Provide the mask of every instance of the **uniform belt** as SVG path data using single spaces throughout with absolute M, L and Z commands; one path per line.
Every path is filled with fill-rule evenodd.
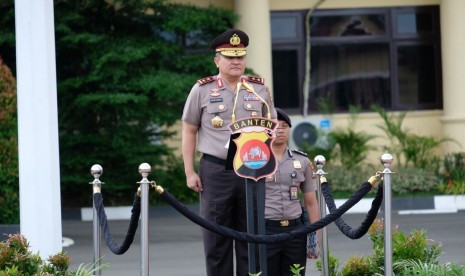
M 226 164 L 226 160 L 221 159 L 212 155 L 207 154 L 203 154 L 203 159 L 205 159 L 205 160 L 216 164 L 225 166 Z
M 279 226 L 283 227 L 300 225 L 303 224 L 301 218 L 295 218 L 297 219 L 289 220 L 270 220 L 266 219 L 265 221 L 265 225 L 268 226 Z

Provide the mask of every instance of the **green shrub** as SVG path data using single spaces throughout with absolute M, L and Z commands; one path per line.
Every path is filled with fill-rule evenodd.
M 411 260 L 407 260 L 394 263 L 393 267 L 399 273 L 396 275 L 409 276 L 422 276 L 439 275 L 456 276 L 460 276 L 465 275 L 465 266 L 452 263 L 441 264 L 437 264 L 419 261 Z
M 437 161 L 437 157 L 433 154 L 433 150 L 445 142 L 453 142 L 458 143 L 454 140 L 449 138 L 440 138 L 432 136 L 422 136 L 410 133 L 409 130 L 403 128 L 403 122 L 408 112 L 402 112 L 397 115 L 393 113 L 389 113 L 381 107 L 376 106 L 372 106 L 372 109 L 380 115 L 384 123 L 377 126 L 383 130 L 391 144 L 384 148 L 394 156 L 398 156 L 397 159 L 399 166 L 411 166 L 417 168 L 429 168 L 431 164 Z
M 372 263 L 371 265 L 372 262 L 370 257 L 357 256 L 353 256 L 348 259 L 341 272 L 340 275 L 345 276 L 349 276 L 353 275 L 360 276 L 369 276 L 373 274 Z
M 396 167 L 396 169 L 392 169 L 395 173 L 391 175 L 392 184 L 391 187 L 393 194 L 398 195 L 402 195 L 429 192 L 438 192 L 438 180 L 435 171 L 432 169 L 427 169 L 408 167 Z
M 301 273 L 300 272 L 306 268 L 304 267 L 305 266 L 301 267 L 300 268 L 300 264 L 292 264 L 294 265 L 290 266 L 290 270 L 293 276 L 301 276 Z
M 439 173 L 439 177 L 441 182 L 441 189 L 444 193 L 448 194 L 457 195 L 465 194 L 465 153 L 461 152 L 446 155 L 443 160 L 443 165 L 442 169 Z
M 30 253 L 29 244 L 24 236 L 17 234 L 9 235 L 7 240 L 0 243 L 0 276 L 13 276 L 36 275 L 64 276 L 68 275 L 79 276 L 92 276 L 94 271 L 103 269 L 109 266 L 106 264 L 99 266 L 94 263 L 90 265 L 80 265 L 76 271 L 68 272 L 70 262 L 70 258 L 63 251 L 57 254 L 49 256 L 49 258 L 45 261 L 37 254 Z
M 0 271 L 4 271 L 8 268 L 21 273 L 20 275 L 33 275 L 40 271 L 38 270 L 42 264 L 42 261 L 38 254 L 33 254 L 29 252 L 29 245 L 27 241 L 23 236 L 17 234 L 15 235 L 10 235 L 6 241 L 1 243 L 0 248 Z
M 336 146 L 336 156 L 344 168 L 348 170 L 353 169 L 360 168 L 363 164 L 369 151 L 375 149 L 375 147 L 368 144 L 368 142 L 377 136 L 361 131 L 356 131 L 354 130 L 357 118 L 361 109 L 360 106 L 351 106 L 349 108 L 350 115 L 349 120 L 348 127 L 343 129 L 336 129 L 331 132 L 330 135 Z
M 440 243 L 427 239 L 425 230 L 411 230 L 410 234 L 406 235 L 395 227 L 392 230 L 392 255 L 393 271 L 394 275 L 464 275 L 462 274 L 409 274 L 419 267 L 413 268 L 413 264 L 422 264 L 423 267 L 433 267 L 436 269 L 447 269 L 457 271 L 464 271 L 464 267 L 451 264 L 441 267 L 438 264 L 438 257 L 442 252 Z M 330 267 L 331 275 L 355 276 L 366 275 L 384 275 L 384 223 L 379 219 L 374 221 L 369 230 L 370 239 L 373 244 L 373 255 L 365 257 L 352 256 L 344 265 L 339 273 L 331 264 L 331 262 L 336 262 L 330 256 Z M 317 263 L 317 268 L 321 272 L 321 262 Z
M 0 57 L 0 184 L 0 213 L 0 224 L 15 224 L 19 223 L 19 188 L 18 165 L 17 123 L 16 100 L 16 82 L 9 68 L 4 64 Z
M 324 171 L 328 173 L 326 176 L 329 184 L 330 184 L 331 192 L 336 194 L 341 193 L 350 195 L 354 193 L 359 187 L 373 175 L 378 171 L 373 167 L 368 165 L 357 169 L 351 170 L 346 169 L 339 165 L 328 164 L 330 165 L 325 166 Z
M 417 193 L 422 194 L 430 192 L 438 191 L 438 178 L 433 170 L 406 167 L 398 168 L 392 169 L 395 173 L 391 175 L 391 190 L 393 194 L 398 196 L 414 194 Z M 326 177 L 330 185 L 331 191 L 335 197 L 343 197 L 345 198 L 351 195 L 366 181 L 380 169 L 369 165 L 364 166 L 354 170 L 349 170 L 345 169 L 341 166 L 335 165 L 328 165 L 323 169 L 328 173 Z M 373 194 L 375 190 L 369 193 Z
M 442 252 L 441 247 L 440 249 L 441 244 L 428 239 L 425 230 L 411 230 L 410 235 L 407 235 L 396 228 L 392 228 L 392 261 L 393 263 L 405 260 L 413 260 L 436 264 L 438 263 L 437 259 Z M 370 228 L 370 238 L 373 243 L 373 247 L 375 254 L 373 257 L 375 263 L 374 267 L 382 268 L 384 265 L 384 223 L 380 220 L 376 220 Z
M 329 257 L 328 261 L 329 269 L 328 274 L 331 276 L 335 276 L 339 275 L 338 269 L 339 270 L 340 263 L 339 259 L 338 259 L 332 255 L 331 251 L 328 251 L 328 257 Z M 318 270 L 318 271 L 322 271 L 322 262 L 320 257 L 316 262 L 316 266 Z
M 363 164 L 367 154 L 371 150 L 375 148 L 366 144 L 376 136 L 370 135 L 364 132 L 357 132 L 350 128 L 345 130 L 336 130 L 330 133 L 330 135 L 335 142 L 336 146 L 337 157 L 343 167 L 348 170 L 359 168 Z

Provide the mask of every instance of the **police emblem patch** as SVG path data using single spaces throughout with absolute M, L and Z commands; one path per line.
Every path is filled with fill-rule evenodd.
M 246 118 L 232 123 L 228 126 L 232 134 L 240 133 L 239 137 L 233 140 L 237 147 L 233 162 L 234 171 L 241 177 L 253 179 L 257 181 L 260 179 L 274 174 L 277 168 L 277 162 L 271 147 L 274 137 L 267 135 L 268 131 L 274 131 L 278 125 L 274 121 L 263 118 L 252 118 Z
M 211 90 L 210 96 L 215 97 L 217 97 L 221 95 L 218 91 L 219 91 L 219 89 L 213 88 Z

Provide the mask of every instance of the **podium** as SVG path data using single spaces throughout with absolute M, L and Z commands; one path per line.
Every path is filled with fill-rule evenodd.
M 265 235 L 265 220 L 264 216 L 265 208 L 265 177 L 275 174 L 277 167 L 277 162 L 272 148 L 272 144 L 277 123 L 270 119 L 259 117 L 249 117 L 231 123 L 228 127 L 232 134 L 229 145 L 226 169 L 233 169 L 237 175 L 245 179 L 246 190 L 247 234 Z M 257 264 L 256 244 L 252 243 L 248 243 L 248 251 L 249 273 L 257 273 L 258 268 L 262 272 L 262 276 L 267 276 L 267 267 L 266 244 L 259 244 L 258 256 L 259 262 Z M 256 206 L 254 206 L 254 192 L 256 195 Z

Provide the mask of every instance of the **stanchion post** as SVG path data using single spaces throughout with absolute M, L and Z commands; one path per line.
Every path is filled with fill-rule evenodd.
M 142 180 L 136 183 L 140 184 L 141 198 L 141 272 L 140 276 L 149 276 L 149 208 L 148 210 L 149 204 L 148 197 L 150 180 L 146 179 L 151 171 L 151 166 L 147 163 L 142 163 L 139 167 L 139 172 L 142 176 Z
M 100 267 L 101 263 L 101 228 L 100 228 L 98 216 L 94 200 L 92 200 L 93 204 L 93 242 L 94 262 L 95 268 Z M 100 165 L 96 164 L 91 167 L 91 173 L 94 177 L 93 182 L 90 182 L 93 188 L 93 194 L 97 193 L 101 193 L 101 184 L 105 184 L 99 179 L 103 172 L 103 168 Z M 94 275 L 101 275 L 100 269 L 94 269 Z
M 392 249 L 391 216 L 391 175 L 393 172 L 389 169 L 393 161 L 393 157 L 388 153 L 386 153 L 381 156 L 381 162 L 384 167 L 383 173 L 384 197 L 384 251 L 385 263 L 384 268 L 385 272 L 385 276 L 392 276 Z
M 315 174 L 318 175 L 317 180 L 317 187 L 318 199 L 319 211 L 320 219 L 326 217 L 326 205 L 325 200 L 322 194 L 321 182 L 320 177 L 327 174 L 323 169 L 324 165 L 326 164 L 326 160 L 324 156 L 319 155 L 314 158 L 314 162 L 318 169 Z M 321 249 L 322 271 L 322 276 L 329 276 L 329 250 L 328 243 L 327 228 L 323 227 L 321 230 Z

